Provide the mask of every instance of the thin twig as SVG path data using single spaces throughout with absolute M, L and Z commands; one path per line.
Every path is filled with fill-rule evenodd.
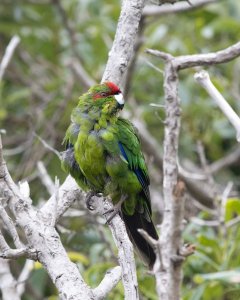
M 32 270 L 33 271 L 35 261 L 27 259 L 21 272 L 17 280 L 17 291 L 20 296 L 24 293 L 26 284 L 26 282 L 29 278 L 31 274 Z
M 170 4 L 162 6 L 157 7 L 156 5 L 148 5 L 144 8 L 143 12 L 143 16 L 148 17 L 153 17 L 166 16 L 167 14 L 178 13 L 185 12 L 183 11 L 193 10 L 212 3 L 215 3 L 219 0 L 191 0 L 191 6 L 187 1 L 185 2 L 178 2 L 173 5 Z
M 4 300 L 10 300 L 8 299 L 15 300 L 21 300 L 21 298 L 17 291 L 17 283 L 11 272 L 9 264 L 9 261 L 0 258 L 0 279 L 1 299 Z
M 95 82 L 86 70 L 83 65 L 83 60 L 80 53 L 78 48 L 77 47 L 77 35 L 67 14 L 61 1 L 59 0 L 52 0 L 52 2 L 55 6 L 57 10 L 62 21 L 62 23 L 68 35 L 70 42 L 70 48 L 74 56 L 68 63 L 71 68 L 73 69 L 74 73 L 85 87 L 87 88 L 90 86 L 95 84 Z
M 21 257 L 27 257 L 31 256 L 37 258 L 37 254 L 35 250 L 26 248 L 20 248 L 18 249 L 9 249 L 1 253 L 0 252 L 0 256 L 1 258 L 10 259 L 17 259 Z
M 46 188 L 49 194 L 52 195 L 55 191 L 55 187 L 53 182 L 45 167 L 44 163 L 42 161 L 38 161 L 37 166 L 39 173 L 39 177 L 43 184 Z
M 0 216 L 6 228 L 6 229 L 12 238 L 14 243 L 17 248 L 23 248 L 24 246 L 22 242 L 21 242 L 15 226 L 11 218 L 9 217 L 4 208 L 2 205 L 2 201 L 0 198 Z
M 205 151 L 204 146 L 200 140 L 198 140 L 197 143 L 197 150 L 201 164 L 210 188 L 210 191 L 214 200 L 216 200 L 218 196 L 218 190 L 215 182 L 213 176 L 209 170 L 207 159 L 205 153 Z
M 239 161 L 240 161 L 240 147 L 237 147 L 237 148 L 222 158 L 209 165 L 209 172 L 214 173 L 218 172 L 219 171 L 224 168 L 226 168 L 235 164 Z
M 159 143 L 153 137 L 144 124 L 139 115 L 137 115 L 136 118 L 132 118 L 132 121 L 139 131 L 139 135 L 140 135 L 144 150 L 149 156 L 153 158 L 154 162 L 157 166 L 158 170 L 162 170 L 163 166 L 163 158 L 161 154 L 161 147 Z M 206 206 L 207 207 L 212 208 L 213 206 L 213 201 L 214 199 L 209 195 L 208 191 L 199 186 L 199 184 L 194 181 L 193 178 L 188 178 L 190 177 L 186 176 L 180 167 L 179 171 L 179 175 L 180 179 L 184 181 L 188 190 L 193 197 L 198 200 L 201 204 Z M 161 174 L 159 174 L 159 177 L 161 177 Z
M 226 206 L 228 198 L 233 186 L 233 184 L 232 182 L 228 182 L 228 183 L 224 190 L 222 194 L 219 213 L 219 221 L 221 226 L 222 232 L 224 237 L 227 237 L 227 227 L 225 221 L 226 210 Z
M 240 216 L 237 217 L 231 220 L 226 223 L 227 228 L 229 228 L 236 225 L 240 223 Z
M 53 212 L 51 222 L 51 226 L 55 227 L 54 226 L 56 225 L 57 215 L 58 208 L 59 194 L 59 187 L 60 185 L 59 180 L 56 176 L 55 178 L 55 186 L 54 201 L 55 199 L 54 203 Z
M 3 154 L 3 149 L 2 142 L 1 133 L 0 136 L 0 178 L 3 178 L 5 176 L 4 167 L 5 161 L 4 163 Z
M 240 142 L 240 119 L 239 117 L 228 103 L 216 88 L 211 81 L 209 75 L 206 71 L 202 70 L 202 71 L 195 74 L 194 76 L 196 80 L 207 92 L 217 104 L 222 111 L 236 130 L 236 137 L 238 142 Z M 240 53 L 240 42 L 239 44 L 239 55 Z
M 20 40 L 19 36 L 15 35 L 16 36 L 13 36 L 8 45 L 5 51 L 4 55 L 0 64 L 0 82 L 1 82 L 7 67 L 8 66 L 10 62 L 14 52 L 16 48 L 20 42 Z
M 5 239 L 1 231 L 0 232 L 0 251 L 4 252 L 9 250 L 10 248 Z
M 155 264 L 153 268 L 153 273 L 159 269 L 160 272 L 164 272 L 164 266 L 161 249 L 161 246 L 158 240 L 153 239 L 146 231 L 142 229 L 138 229 L 138 231 L 142 236 L 152 247 L 156 255 L 156 260 Z M 159 265 L 158 267 L 158 263 L 159 261 Z
M 60 160 L 62 159 L 61 154 L 60 152 L 55 149 L 51 146 L 43 139 L 36 133 L 33 134 L 39 139 L 39 140 L 43 145 L 43 146 L 51 152 L 55 154 L 59 159 Z
M 217 220 L 204 220 L 196 217 L 192 217 L 191 220 L 191 222 L 197 225 L 201 226 L 214 227 L 218 227 L 220 224 L 221 223 Z

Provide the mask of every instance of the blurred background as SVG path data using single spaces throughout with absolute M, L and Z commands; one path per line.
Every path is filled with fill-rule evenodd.
M 0 127 L 4 148 L 4 156 L 11 174 L 16 182 L 26 180 L 30 183 L 32 201 L 38 206 L 49 198 L 50 191 L 42 179 L 45 170 L 53 182 L 56 175 L 62 183 L 67 175 L 61 170 L 60 161 L 50 147 L 63 152 L 62 139 L 70 121 L 71 111 L 78 101 L 79 96 L 91 85 L 101 80 L 114 37 L 120 9 L 120 1 L 112 0 L 0 0 L 0 61 L 12 36 L 18 35 L 21 40 L 0 84 Z M 221 300 L 240 299 L 240 233 L 239 229 L 240 203 L 240 153 L 234 130 L 217 106 L 194 80 L 193 76 L 198 68 L 184 70 L 180 73 L 179 94 L 182 106 L 182 123 L 179 150 L 179 163 L 187 185 L 186 200 L 186 223 L 184 229 L 184 241 L 196 244 L 196 253 L 187 259 L 184 265 L 184 278 L 182 293 L 184 300 Z M 146 48 L 161 50 L 176 56 L 217 51 L 238 42 L 240 30 L 240 2 L 235 0 L 225 0 L 187 11 L 154 16 L 146 14 L 142 20 L 134 58 L 126 78 L 125 95 L 127 102 L 125 116 L 134 121 L 143 139 L 143 146 L 151 177 L 151 187 L 155 223 L 160 225 L 162 204 L 162 177 L 161 164 L 164 122 L 163 61 L 144 53 Z M 87 283 L 94 287 L 100 282 L 105 271 L 117 264 L 117 253 L 109 231 L 103 220 L 88 213 L 82 203 L 75 203 L 74 207 L 67 212 L 58 225 L 58 230 L 71 259 L 77 263 Z M 240 109 L 240 59 L 228 63 L 207 68 L 215 85 L 239 115 Z M 57 293 L 47 274 L 39 264 L 35 264 L 23 299 L 57 299 Z M 142 299 L 157 299 L 154 278 L 148 275 L 146 269 L 137 257 L 139 285 Z M 123 290 L 120 282 L 107 299 L 123 299 Z M 20 261 L 11 265 L 13 273 L 18 275 L 24 263 Z

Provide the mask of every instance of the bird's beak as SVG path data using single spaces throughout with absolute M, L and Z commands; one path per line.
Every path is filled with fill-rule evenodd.
M 118 104 L 118 108 L 121 109 L 123 109 L 125 101 L 124 100 L 122 93 L 121 93 L 114 95 L 114 96 Z

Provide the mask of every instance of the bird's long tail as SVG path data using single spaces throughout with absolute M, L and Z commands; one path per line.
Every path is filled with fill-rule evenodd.
M 149 244 L 141 235 L 138 231 L 138 229 L 142 229 L 146 231 L 151 237 L 157 240 L 158 236 L 156 230 L 152 221 L 150 217 L 147 219 L 144 215 L 144 214 L 137 211 L 132 215 L 128 215 L 123 212 L 125 211 L 122 211 L 122 217 L 126 226 L 129 237 L 133 244 L 136 248 L 146 264 L 148 264 L 150 270 L 152 269 L 156 259 L 156 256 L 152 248 Z

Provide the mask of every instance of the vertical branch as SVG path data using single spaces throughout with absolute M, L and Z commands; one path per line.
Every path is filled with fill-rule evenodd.
M 163 58 L 166 60 L 164 85 L 166 112 L 164 147 L 163 169 L 164 175 L 163 185 L 164 201 L 165 207 L 163 221 L 161 228 L 160 241 L 160 245 L 162 261 L 159 272 L 159 276 L 156 276 L 159 296 L 160 296 L 161 300 L 175 300 L 180 299 L 181 271 L 181 264 L 182 258 L 179 254 L 182 241 L 181 238 L 181 230 L 183 215 L 184 201 L 183 196 L 184 186 L 182 182 L 178 182 L 178 169 L 177 162 L 180 125 L 180 116 L 181 114 L 180 103 L 178 95 L 178 74 L 172 63 L 172 58 L 169 56 Z
M 0 299 L 7 300 L 9 299 L 14 300 L 20 300 L 21 298 L 16 289 L 17 283 L 11 272 L 8 261 L 4 259 L 0 258 L 0 289 L 2 293 L 2 298 Z
M 19 295 L 22 296 L 25 291 L 26 286 L 26 282 L 29 278 L 34 267 L 34 261 L 30 260 L 27 259 L 21 272 L 19 276 L 17 282 L 18 280 L 17 290 Z
M 181 233 L 184 205 L 184 184 L 178 181 L 179 174 L 177 165 L 178 145 L 180 126 L 180 114 L 181 116 L 180 102 L 178 96 L 178 71 L 197 66 L 213 65 L 228 62 L 240 55 L 240 42 L 239 42 L 227 48 L 213 53 L 189 55 L 174 57 L 167 53 L 155 50 L 148 49 L 147 53 L 159 57 L 165 61 L 165 69 L 164 84 L 165 96 L 166 118 L 165 125 L 164 148 L 163 168 L 164 174 L 163 188 L 165 208 L 159 244 L 159 250 L 161 253 L 161 261 L 160 266 L 157 270 L 157 263 L 154 269 L 157 282 L 157 290 L 161 300 L 176 300 L 180 299 L 181 271 L 181 263 L 185 257 L 194 252 L 194 246 L 186 247 L 182 247 Z M 227 109 L 231 116 L 231 121 L 233 118 L 237 133 L 239 129 L 239 122 L 238 117 Z M 226 103 L 222 105 L 224 101 L 215 93 L 211 93 L 211 96 L 218 96 L 217 100 L 221 102 L 221 107 L 225 109 Z M 198 79 L 205 80 L 206 76 Z
M 125 299 L 138 300 L 139 298 L 138 285 L 136 271 L 134 256 L 133 251 L 133 247 L 126 232 L 125 226 L 120 216 L 116 215 L 109 224 L 109 227 L 112 233 L 114 241 L 118 249 L 118 260 L 121 268 L 122 276 L 122 283 L 123 283 Z M 98 213 L 105 216 L 106 220 L 108 219 L 109 215 L 108 213 L 112 207 L 112 204 L 106 199 L 103 200 L 100 198 L 95 197 L 94 205 Z
M 109 54 L 109 58 L 103 76 L 102 81 L 112 80 L 118 85 L 123 82 L 123 78 L 133 56 L 134 52 L 135 43 L 137 36 L 137 34 L 144 4 L 145 0 L 122 0 L 122 6 L 121 13 L 119 19 L 116 33 L 112 48 Z

